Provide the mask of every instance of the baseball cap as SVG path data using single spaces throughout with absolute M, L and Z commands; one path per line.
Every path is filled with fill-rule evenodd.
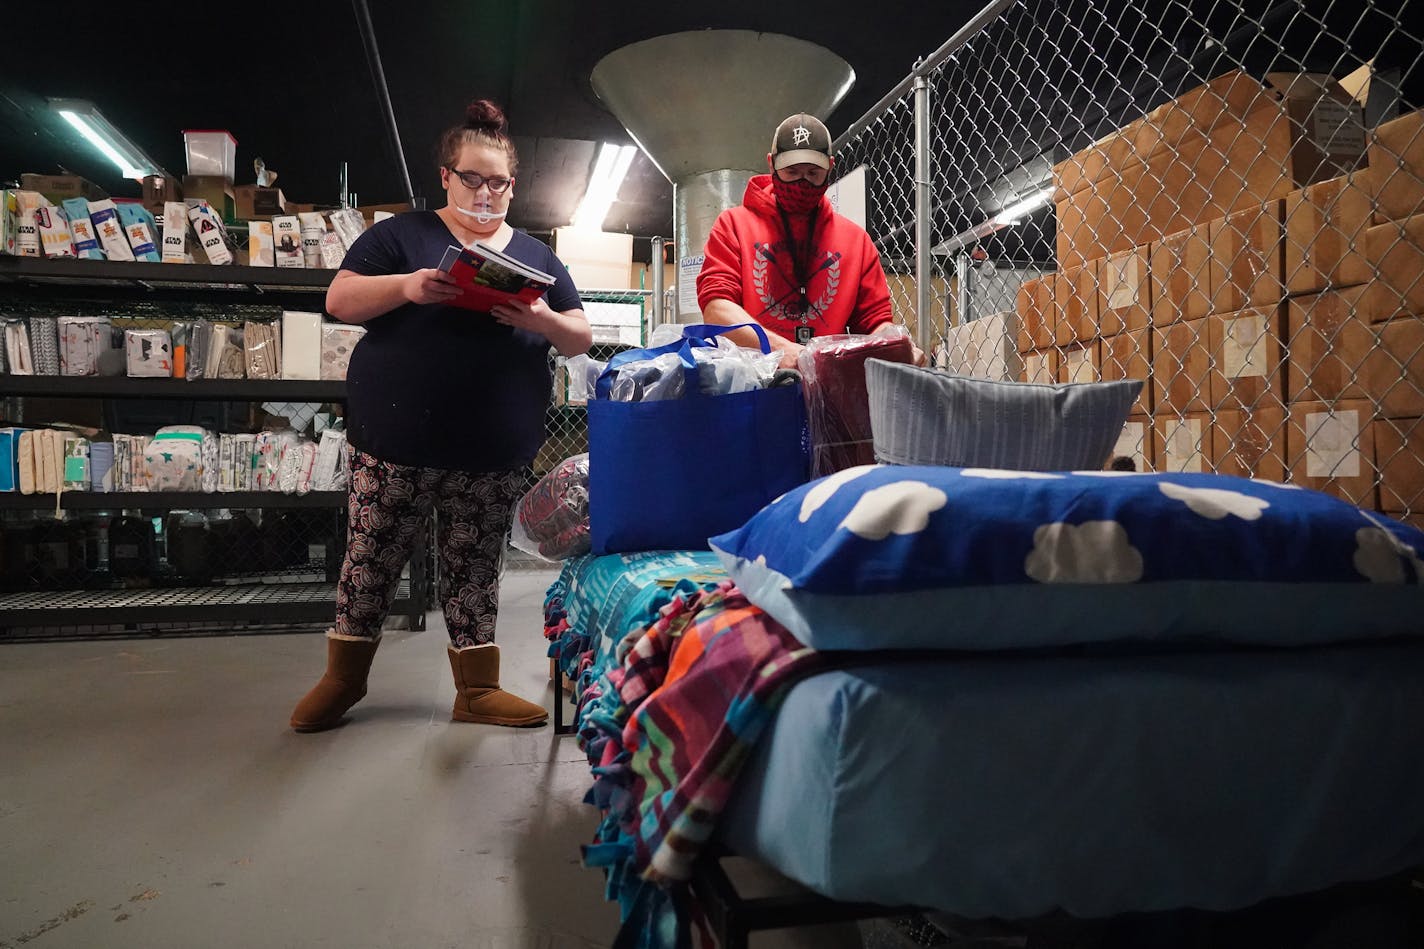
M 803 113 L 798 113 L 783 120 L 777 128 L 773 140 L 773 168 L 777 170 L 792 165 L 802 163 L 812 163 L 824 168 L 829 168 L 832 141 L 826 126 L 816 117 Z

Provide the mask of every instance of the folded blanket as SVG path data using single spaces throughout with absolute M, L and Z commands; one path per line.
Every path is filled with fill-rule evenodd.
M 847 468 L 875 463 L 865 367 L 866 360 L 873 358 L 909 364 L 913 361 L 913 344 L 907 335 L 883 336 L 836 335 L 814 339 L 799 356 L 798 365 L 803 377 L 813 451 L 812 478 L 822 477 Z
M 803 677 L 832 666 L 832 657 L 805 647 L 727 582 L 712 591 L 679 598 L 665 607 L 659 620 L 633 640 L 622 667 L 606 672 L 609 687 L 586 717 L 579 737 L 594 764 L 595 784 L 589 798 L 606 813 L 594 843 L 584 849 L 586 864 L 608 869 L 608 897 L 619 901 L 624 919 L 617 946 L 666 947 L 686 945 L 696 908 L 684 884 L 727 803 L 742 768 L 790 686 Z

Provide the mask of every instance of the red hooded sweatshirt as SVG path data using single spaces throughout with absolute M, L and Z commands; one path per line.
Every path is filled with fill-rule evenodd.
M 848 332 L 867 334 L 893 319 L 887 282 L 877 251 L 865 229 L 835 212 L 824 195 L 813 214 L 786 215 L 792 232 L 789 238 L 773 193 L 770 175 L 758 175 L 750 179 L 741 205 L 722 211 L 710 231 L 697 284 L 698 305 L 704 309 L 712 299 L 727 299 L 740 305 L 766 328 L 795 341 L 796 327 L 805 323 L 817 337 Z M 804 317 L 795 257 L 796 246 L 803 248 L 806 297 Z M 806 232 L 814 217 L 811 246 L 806 254 Z

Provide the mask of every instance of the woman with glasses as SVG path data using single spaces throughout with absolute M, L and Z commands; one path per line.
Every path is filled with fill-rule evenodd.
M 546 710 L 499 688 L 499 649 L 494 643 L 500 567 L 514 505 L 525 488 L 524 472 L 545 439 L 545 417 L 552 386 L 548 354 L 551 345 L 566 357 L 583 353 L 591 345 L 591 332 L 569 273 L 547 245 L 511 227 L 504 219 L 516 191 L 517 156 L 501 109 L 486 99 L 470 104 L 463 122 L 443 133 L 436 150 L 446 204 L 437 210 L 406 212 L 372 226 L 353 244 L 328 290 L 325 309 L 338 320 L 368 327 L 352 355 L 347 376 L 348 437 L 352 447 L 347 551 L 337 591 L 337 624 L 327 633 L 328 670 L 292 713 L 291 727 L 302 732 L 332 728 L 366 692 L 367 677 L 401 572 L 430 509 L 437 511 L 440 594 L 450 640 L 448 652 L 457 691 L 452 720 L 519 726 L 542 724 Z M 482 242 L 557 278 L 554 286 L 540 300 L 499 303 L 486 314 L 450 305 L 459 290 L 437 265 L 449 247 Z

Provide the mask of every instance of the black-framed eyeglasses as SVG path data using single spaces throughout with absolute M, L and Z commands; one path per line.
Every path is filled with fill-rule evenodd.
M 453 167 L 447 166 L 449 172 L 459 178 L 464 185 L 473 191 L 477 190 L 483 185 L 487 185 L 492 194 L 500 194 L 508 189 L 515 179 L 506 177 L 487 177 L 475 172 L 457 170 Z

